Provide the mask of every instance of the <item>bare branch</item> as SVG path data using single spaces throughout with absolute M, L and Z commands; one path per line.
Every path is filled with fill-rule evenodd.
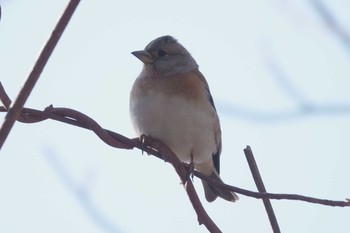
M 107 144 L 117 148 L 126 149 L 131 149 L 135 147 L 139 149 L 164 160 L 164 156 L 158 151 L 146 146 L 137 139 L 131 139 L 119 134 L 103 128 L 93 120 L 87 116 L 75 110 L 64 108 L 54 108 L 50 106 L 44 110 L 46 111 L 42 111 L 26 108 L 24 108 L 22 112 L 27 117 L 36 117 L 36 123 L 40 117 L 41 120 L 52 119 L 87 129 L 96 133 L 103 130 L 107 133 L 102 136 L 97 135 Z M 344 207 L 350 205 L 350 201 L 334 201 L 309 197 L 296 194 L 283 194 L 263 193 L 255 192 L 224 184 L 216 181 L 194 170 L 193 174 L 199 178 L 208 182 L 220 188 L 226 188 L 229 190 L 248 196 L 260 199 L 264 198 L 275 199 L 297 200 L 320 204 L 324 205 Z M 0 108 L 0 112 L 6 112 L 6 108 Z M 0 98 L 5 95 L 0 92 Z M 92 120 L 95 123 L 91 123 Z M 185 163 L 184 166 L 188 166 Z
M 137 148 L 155 156 L 172 164 L 179 176 L 185 188 L 193 207 L 196 212 L 199 224 L 204 224 L 210 232 L 221 232 L 220 230 L 206 212 L 201 203 L 195 190 L 191 180 L 189 180 L 190 174 L 190 169 L 188 164 L 182 163 L 174 153 L 164 144 L 160 141 L 150 138 L 144 137 L 145 140 L 141 142 L 138 138 L 134 139 L 130 139 L 117 133 L 102 128 L 96 121 L 84 114 L 72 109 L 64 108 L 54 108 L 50 106 L 43 111 L 35 110 L 36 109 L 23 108 L 19 120 L 22 120 L 27 123 L 39 122 L 48 119 L 52 119 L 93 131 L 100 139 L 110 146 L 122 149 L 130 149 Z M 228 185 L 222 183 L 205 176 L 197 171 L 193 171 L 193 174 L 197 177 L 215 186 L 236 192 L 247 196 L 265 200 L 268 199 L 280 199 L 297 200 L 331 206 L 336 206 L 341 207 L 350 206 L 349 200 L 343 201 L 338 201 L 326 200 L 294 194 L 280 194 L 266 193 L 265 190 L 260 190 L 263 192 L 255 192 Z M 10 101 L 0 83 L 0 98 L 4 103 L 4 105 Z M 6 107 L 0 107 L 0 112 L 5 112 L 7 111 Z
M 261 193 L 248 190 L 229 185 L 218 182 L 213 179 L 202 174 L 196 171 L 194 171 L 194 175 L 199 178 L 206 181 L 211 184 L 214 185 L 219 188 L 223 188 L 240 194 L 258 199 L 269 198 L 267 199 L 284 200 L 295 200 L 307 202 L 317 204 L 336 207 L 349 207 L 350 205 L 350 198 L 346 198 L 345 201 L 337 201 L 317 198 L 305 196 L 297 194 L 288 194 L 266 193 Z
M 35 122 L 50 119 L 73 125 L 93 131 L 107 144 L 113 147 L 124 149 L 130 149 L 137 148 L 163 160 L 168 158 L 163 155 L 158 151 L 144 144 L 138 139 L 131 139 L 109 130 L 104 129 L 91 118 L 75 110 L 67 108 L 54 108 L 50 106 L 43 111 L 27 108 L 23 108 L 22 113 L 28 118 L 35 118 Z M 197 177 L 220 188 L 224 188 L 247 196 L 259 199 L 267 198 L 279 200 L 283 199 L 290 200 L 298 200 L 318 204 L 331 206 L 344 207 L 350 206 L 350 202 L 348 200 L 344 201 L 335 201 L 310 197 L 294 194 L 285 194 L 263 193 L 255 192 L 233 186 L 227 185 L 210 178 L 194 170 L 193 174 Z M 0 106 L 0 112 L 6 112 L 6 108 Z M 1 93 L 1 88 L 0 88 L 0 97 L 1 101 L 5 93 Z M 107 132 L 99 135 L 101 130 Z M 185 166 L 188 167 L 188 164 L 181 163 Z
M 244 151 L 247 160 L 256 185 L 259 192 L 265 193 L 267 192 L 266 190 L 261 176 L 256 162 L 255 160 L 251 149 L 248 145 Z M 281 233 L 278 223 L 271 203 L 269 199 L 267 198 L 263 198 L 263 202 L 265 207 L 265 209 L 268 215 L 270 223 L 274 233 Z
M 52 33 L 51 36 L 42 51 L 31 72 L 13 105 L 8 111 L 4 122 L 0 130 L 0 150 L 16 120 L 21 113 L 23 107 L 31 92 L 40 76 L 40 75 L 59 40 L 68 23 L 76 8 L 80 1 L 81 0 L 71 0 L 63 14 Z
M 183 184 L 194 209 L 196 212 L 198 221 L 200 225 L 204 224 L 209 231 L 213 233 L 217 233 L 221 231 L 209 216 L 206 212 L 197 194 L 192 182 L 190 178 L 190 172 L 187 164 L 182 163 L 178 158 L 167 145 L 158 140 L 149 138 L 145 138 L 144 144 L 156 149 L 163 157 L 164 161 L 171 163 L 174 167 L 181 180 L 182 184 Z

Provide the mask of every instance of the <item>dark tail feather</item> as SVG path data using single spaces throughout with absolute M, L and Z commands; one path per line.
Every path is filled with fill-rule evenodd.
M 214 186 L 204 181 L 202 181 L 203 186 L 205 193 L 206 200 L 209 202 L 213 202 L 217 197 L 220 197 L 228 201 L 230 201 L 234 202 L 238 200 L 239 199 L 237 195 L 233 192 L 226 190 L 214 187 Z M 217 176 L 216 172 L 214 172 L 209 176 L 212 178 L 220 182 L 222 182 L 222 181 L 218 175 Z

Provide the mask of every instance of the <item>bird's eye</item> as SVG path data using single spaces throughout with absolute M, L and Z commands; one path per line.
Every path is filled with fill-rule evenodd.
M 158 52 L 158 56 L 161 57 L 165 57 L 163 56 L 167 55 L 167 52 L 164 50 L 160 49 Z

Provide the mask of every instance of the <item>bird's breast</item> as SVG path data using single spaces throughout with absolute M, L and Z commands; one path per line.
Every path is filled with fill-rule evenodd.
M 150 91 L 137 94 L 131 97 L 130 104 L 130 113 L 133 124 L 138 135 L 142 134 L 156 138 L 162 141 L 172 149 L 182 161 L 189 162 L 192 154 L 195 163 L 205 162 L 212 159 L 212 154 L 216 152 L 218 146 L 215 137 L 215 131 L 218 126 L 218 122 L 216 114 L 210 107 L 210 105 L 196 104 L 196 101 L 190 100 L 185 96 L 173 95 L 169 95 L 163 92 L 154 92 Z

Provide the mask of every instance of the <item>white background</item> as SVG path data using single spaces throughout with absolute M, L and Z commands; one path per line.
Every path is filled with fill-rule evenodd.
M 350 5 L 345 1 L 320 1 L 334 18 L 339 28 L 327 24 L 317 5 L 318 1 L 185 1 L 98 1 L 86 0 L 81 2 L 25 106 L 40 109 L 50 105 L 73 108 L 92 117 L 104 127 L 130 137 L 135 137 L 128 113 L 129 91 L 142 66 L 141 62 L 131 55 L 132 51 L 142 49 L 156 37 L 169 34 L 177 38 L 192 54 L 209 83 L 220 118 L 223 135 L 223 151 L 221 159 L 221 176 L 226 183 L 252 190 L 256 189 L 243 153 L 245 146 L 251 145 L 268 192 L 295 193 L 328 199 L 343 200 L 350 196 L 349 176 L 350 100 L 350 43 L 342 38 L 339 31 L 350 32 Z M 53 121 L 48 121 L 36 124 L 16 123 L 0 154 L 0 233 L 35 232 L 207 232 L 204 226 L 199 226 L 194 212 L 179 179 L 170 165 L 138 151 L 118 150 L 105 145 L 92 132 Z M 56 0 L 2 1 L 2 18 L 0 22 L 0 79 L 10 97 L 14 100 L 68 1 Z M 339 232 L 349 232 L 350 208 L 329 207 L 294 201 L 272 201 L 282 232 Z M 205 201 L 200 181 L 195 178 L 195 185 L 207 211 L 223 232 L 272 232 L 262 201 L 240 195 L 240 201 L 234 204 L 219 200 L 209 204 Z

